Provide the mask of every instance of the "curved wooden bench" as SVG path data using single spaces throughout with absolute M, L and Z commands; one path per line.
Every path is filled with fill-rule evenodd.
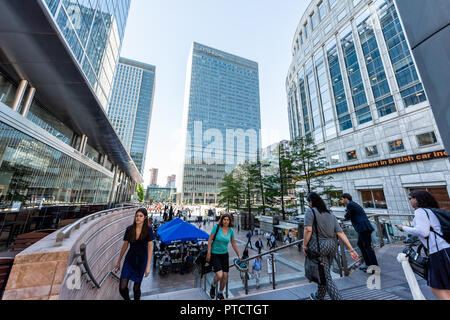
M 0 257 L 0 301 L 2 297 L 8 280 L 8 278 L 14 262 L 14 257 Z
M 12 247 L 11 252 L 17 254 L 37 242 L 46 237 L 50 234 L 56 231 L 57 230 L 51 229 L 47 229 L 49 230 L 41 230 L 29 233 L 23 234 L 17 236 Z

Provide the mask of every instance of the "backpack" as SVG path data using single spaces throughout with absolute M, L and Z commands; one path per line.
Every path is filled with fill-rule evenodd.
M 448 243 L 450 243 L 450 212 L 441 209 L 431 208 L 430 209 L 435 215 L 439 221 L 439 222 L 441 226 L 442 235 L 436 232 L 431 228 L 431 231 L 436 234 L 442 238 Z

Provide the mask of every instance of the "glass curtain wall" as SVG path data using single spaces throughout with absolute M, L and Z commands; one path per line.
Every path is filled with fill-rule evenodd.
M 304 128 L 305 136 L 311 138 L 311 131 L 309 117 L 309 113 L 308 109 L 306 91 L 305 87 L 304 72 L 302 69 L 299 73 L 298 84 L 299 82 L 299 90 L 302 108 L 303 119 L 304 123 Z
M 344 131 L 353 127 L 351 118 L 347 102 L 340 65 L 337 48 L 336 41 L 333 41 L 327 45 L 327 51 L 328 61 L 332 84 L 338 119 L 340 131 Z
M 308 86 L 310 106 L 311 106 L 312 121 L 314 133 L 314 139 L 317 144 L 323 141 L 322 125 L 320 115 L 320 111 L 315 79 L 312 59 L 306 65 L 306 77 Z
M 355 20 L 356 22 L 362 48 L 364 54 L 364 58 L 368 73 L 372 90 L 374 97 L 379 117 L 383 117 L 396 111 L 394 100 L 391 94 L 385 71 L 374 31 L 373 24 L 369 10 L 367 10 Z
M 324 123 L 325 133 L 326 139 L 330 139 L 336 137 L 337 133 L 334 118 L 332 107 L 330 92 L 325 61 L 324 56 L 322 51 L 319 51 L 315 58 L 315 63 L 318 82 L 320 102 L 322 106 L 323 117 Z
M 120 47 L 123 39 L 126 22 L 130 5 L 130 0 L 113 1 L 105 0 L 44 0 L 49 10 L 53 16 L 63 36 L 66 40 L 75 57 L 100 101 L 104 109 L 107 109 L 107 104 L 113 83 L 113 79 L 119 56 Z
M 419 80 L 416 68 L 413 61 L 399 18 L 392 0 L 379 0 L 375 2 L 377 8 L 383 33 L 389 53 L 390 58 L 401 94 L 406 107 L 420 103 L 427 99 L 422 85 Z
M 349 26 L 341 33 L 345 36 L 341 36 L 341 43 L 343 51 L 345 63 L 347 68 L 347 72 L 351 89 L 355 112 L 359 124 L 363 124 L 372 121 L 372 117 L 365 92 L 365 91 L 356 52 L 351 26 Z
M 112 186 L 113 178 L 81 163 L 63 153 L 56 150 L 5 124 L 0 122 L 0 208 L 9 208 L 15 203 L 20 203 L 22 206 L 42 202 L 54 204 L 59 203 L 107 203 Z

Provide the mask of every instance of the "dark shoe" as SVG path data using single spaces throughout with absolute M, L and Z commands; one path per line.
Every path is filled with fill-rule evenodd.
M 216 288 L 212 286 L 211 285 L 210 294 L 211 299 L 214 299 L 215 297 L 216 292 Z
M 217 300 L 224 300 L 225 299 L 223 294 L 222 293 L 218 293 L 217 298 Z
M 358 268 L 365 273 L 367 272 L 368 267 L 366 266 L 362 266 Z

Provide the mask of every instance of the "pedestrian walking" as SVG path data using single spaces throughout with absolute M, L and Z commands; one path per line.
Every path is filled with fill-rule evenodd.
M 255 246 L 258 250 L 258 255 L 261 254 L 261 251 L 263 247 L 263 243 L 261 238 L 260 236 L 256 242 L 255 241 Z
M 345 220 L 351 220 L 353 226 L 355 230 L 358 234 L 358 240 L 357 244 L 360 250 L 364 260 L 366 266 L 361 266 L 360 268 L 363 272 L 367 272 L 368 267 L 373 266 L 378 266 L 378 263 L 375 252 L 372 246 L 372 233 L 374 229 L 367 217 L 367 216 L 363 208 L 358 204 L 353 201 L 351 195 L 346 193 L 342 195 L 341 200 L 346 207 L 346 211 Z
M 427 283 L 434 295 L 440 300 L 450 300 L 450 244 L 444 239 L 443 226 L 433 211 L 440 208 L 439 204 L 433 196 L 428 191 L 414 191 L 409 194 L 410 202 L 411 206 L 415 209 L 414 227 L 396 225 L 398 230 L 417 236 L 428 251 L 429 259 L 429 267 Z
M 230 242 L 239 260 L 241 260 L 238 248 L 236 242 L 233 227 L 232 218 L 230 214 L 225 214 L 220 217 L 218 225 L 214 226 L 209 237 L 206 261 L 212 264 L 215 275 L 213 282 L 210 289 L 210 296 L 213 300 L 216 296 L 216 288 L 218 283 L 220 282 L 220 286 L 218 290 L 217 299 L 222 300 L 224 299 L 223 292 L 228 279 L 229 265 L 229 259 L 228 246 Z
M 252 232 L 250 230 L 246 235 L 246 236 L 248 240 L 246 246 L 247 246 L 251 245 L 249 246 L 253 249 L 251 241 L 252 236 Z
M 266 232 L 265 235 L 266 240 L 267 240 L 266 246 L 269 248 L 271 247 L 271 234 L 268 232 Z
M 153 243 L 154 237 L 152 228 L 148 224 L 148 213 L 145 207 L 137 210 L 133 224 L 127 228 L 123 239 L 124 243 L 116 266 L 113 272 L 119 272 L 121 265 L 121 261 L 125 252 L 127 252 L 120 277 L 120 284 L 119 291 L 124 300 L 130 300 L 128 285 L 130 280 L 134 282 L 133 290 L 134 294 L 134 300 L 140 300 L 141 294 L 141 284 L 144 276 L 148 277 L 150 273 L 151 262 L 153 249 Z
M 256 289 L 259 289 L 260 287 L 260 275 L 262 267 L 262 260 L 260 256 L 258 256 L 254 261 L 252 268 L 252 275 L 254 279 L 255 277 L 256 283 Z
M 318 285 L 318 291 L 309 297 L 313 300 L 323 300 L 327 292 L 332 300 L 341 300 L 342 297 L 331 276 L 330 269 L 337 246 L 337 242 L 336 235 L 342 241 L 349 250 L 352 258 L 356 261 L 358 260 L 358 255 L 351 245 L 334 215 L 330 213 L 323 200 L 317 193 L 311 193 L 306 197 L 310 208 L 308 208 L 305 216 L 304 229 L 304 237 L 303 252 L 306 258 L 305 265 L 305 271 L 309 261 L 319 260 L 319 264 L 314 267 L 319 268 L 318 274 L 324 277 Z M 319 256 L 315 259 L 314 255 Z
M 277 244 L 276 246 L 276 239 L 274 234 L 273 233 L 270 235 L 271 249 L 272 249 L 276 248 Z

